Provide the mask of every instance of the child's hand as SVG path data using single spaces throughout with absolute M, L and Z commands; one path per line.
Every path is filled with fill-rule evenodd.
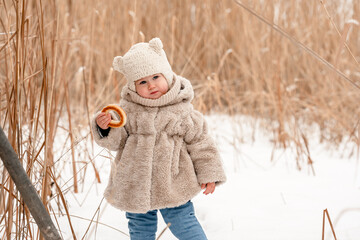
M 215 190 L 215 183 L 213 182 L 211 183 L 203 184 L 201 185 L 201 189 L 205 189 L 205 188 L 207 189 L 203 192 L 206 196 L 207 195 L 210 193 L 212 194 Z
M 106 129 L 110 128 L 108 126 L 111 120 L 111 116 L 110 113 L 107 113 L 101 112 L 96 119 L 96 122 L 98 126 L 102 129 Z

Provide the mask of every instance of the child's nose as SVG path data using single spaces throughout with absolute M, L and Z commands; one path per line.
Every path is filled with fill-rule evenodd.
M 155 87 L 154 83 L 152 83 L 151 80 L 148 84 L 148 88 L 151 89 Z

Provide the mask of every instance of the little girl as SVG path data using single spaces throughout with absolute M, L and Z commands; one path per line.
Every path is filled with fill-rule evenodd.
M 112 119 L 118 116 L 107 113 L 97 113 L 92 122 L 92 129 L 96 143 L 110 150 L 117 151 L 116 159 L 112 164 L 108 185 L 104 194 L 107 201 L 115 207 L 126 211 L 131 239 L 154 240 L 157 229 L 157 210 L 160 211 L 166 223 L 171 223 L 170 230 L 180 240 L 198 240 L 207 239 L 205 234 L 194 213 L 193 205 L 190 200 L 204 188 L 204 194 L 213 193 L 216 186 L 222 184 L 226 178 L 217 148 L 208 133 L 207 126 L 202 114 L 193 109 L 192 101 L 194 94 L 191 83 L 186 79 L 175 74 L 172 70 L 165 53 L 160 39 L 154 38 L 148 43 L 140 43 L 133 45 L 124 56 L 115 57 L 113 64 L 114 69 L 122 73 L 127 78 L 127 83 L 122 90 L 120 105 L 127 114 L 127 122 L 123 128 L 111 128 L 107 126 Z

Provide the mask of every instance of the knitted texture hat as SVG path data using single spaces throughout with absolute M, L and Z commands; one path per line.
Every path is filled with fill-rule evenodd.
M 166 55 L 165 51 L 163 49 L 163 44 L 159 38 L 154 38 L 148 42 L 150 43 L 138 43 L 132 46 L 127 53 L 123 56 L 118 56 L 114 58 L 113 63 L 113 68 L 123 74 L 126 78 L 128 82 L 128 86 L 130 90 L 135 91 L 135 86 L 134 82 L 144 77 L 159 73 L 162 73 L 166 79 L 168 83 L 169 87 L 171 87 L 173 79 L 174 74 L 168 61 Z

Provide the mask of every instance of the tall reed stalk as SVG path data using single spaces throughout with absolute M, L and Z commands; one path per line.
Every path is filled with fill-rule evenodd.
M 351 84 L 319 60 L 231 0 L 217 1 L 206 0 L 202 1 L 188 0 L 177 1 L 155 0 L 143 1 L 117 0 L 97 1 L 93 0 L 63 1 L 22 0 L 18 1 L 2 0 L 0 4 L 0 124 L 47 207 L 57 199 L 58 205 L 67 209 L 62 182 L 70 181 L 61 178 L 60 170 L 65 162 L 70 162 L 73 173 L 71 184 L 73 192 L 81 191 L 80 186 L 90 163 L 99 182 L 100 178 L 92 150 L 78 148 L 78 143 L 90 139 L 89 126 L 91 115 L 106 104 L 119 101 L 121 88 L 127 82 L 122 75 L 110 69 L 113 57 L 124 53 L 136 42 L 149 40 L 154 37 L 161 37 L 174 71 L 191 80 L 195 90 L 194 106 L 205 114 L 218 112 L 233 115 L 246 115 L 262 122 L 262 128 L 274 136 L 274 148 L 292 148 L 297 155 L 294 160 L 299 168 L 312 163 L 309 144 L 314 128 L 320 132 L 320 140 L 334 146 L 344 142 L 353 148 L 353 153 L 359 154 L 360 141 L 359 106 L 360 98 L 359 89 L 355 87 L 360 85 L 360 38 L 359 23 L 360 1 L 303 1 L 299 0 L 241 1 L 244 5 L 253 10 L 255 14 L 278 26 L 283 31 L 331 65 L 355 84 Z M 39 233 L 5 169 L 0 165 L 0 239 L 39 239 Z M 70 226 L 75 236 L 69 212 L 67 211 Z M 65 136 L 59 136 L 58 131 L 66 131 Z

